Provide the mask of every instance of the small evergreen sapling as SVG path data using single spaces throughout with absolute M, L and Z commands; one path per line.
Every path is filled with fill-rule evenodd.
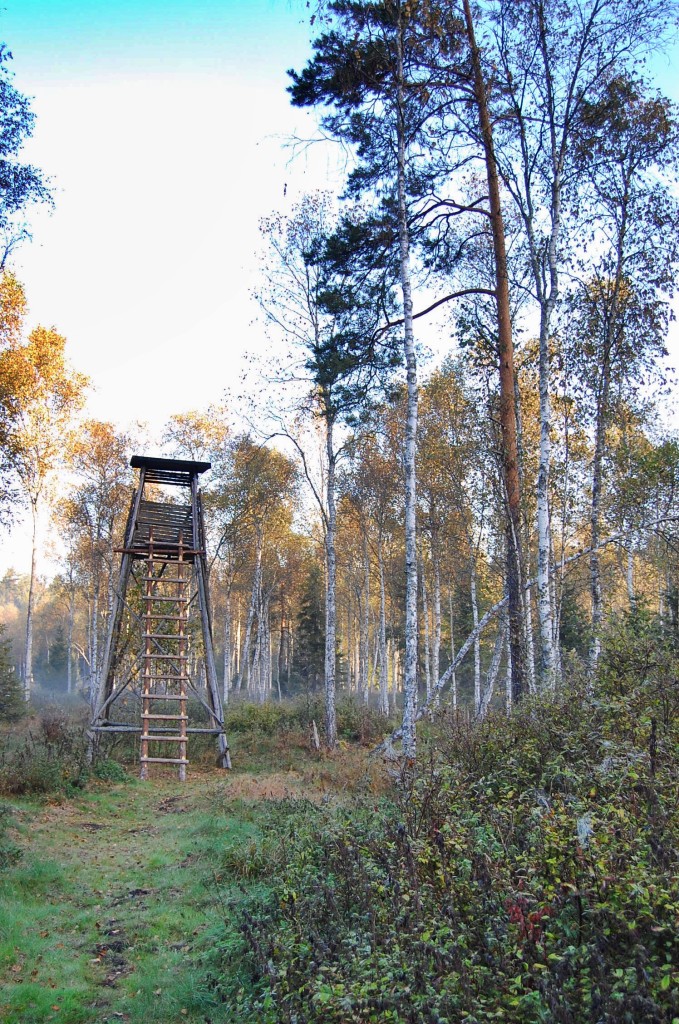
M 20 682 L 14 670 L 11 657 L 11 641 L 4 636 L 5 627 L 0 624 L 0 721 L 11 722 L 19 720 L 26 713 L 26 706 L 22 696 L 22 691 Z

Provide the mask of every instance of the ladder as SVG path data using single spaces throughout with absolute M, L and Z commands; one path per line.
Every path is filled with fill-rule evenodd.
M 171 563 L 157 560 L 154 554 L 153 528 L 150 532 L 144 584 L 144 618 L 142 672 L 142 701 L 140 751 L 141 779 L 149 779 L 149 763 L 178 765 L 179 781 L 186 781 L 187 755 L 188 612 L 190 575 L 186 573 L 183 532 L 179 533 L 177 560 Z M 168 565 L 174 574 L 167 575 Z
M 228 769 L 231 765 L 213 648 L 204 524 L 198 479 L 211 463 L 134 455 L 129 465 L 139 470 L 139 480 L 131 504 L 122 548 L 117 549 L 122 556 L 94 702 L 94 711 L 88 732 L 90 761 L 102 737 L 117 733 L 140 734 L 140 777 L 147 780 L 151 764 L 177 766 L 180 782 L 186 779 L 189 737 L 193 734 L 211 735 L 218 744 L 217 766 Z M 206 685 L 202 694 L 188 671 L 192 635 L 190 623 L 195 621 L 201 639 Z M 112 713 L 130 693 L 141 703 L 141 720 L 114 720 Z M 190 727 L 188 696 L 208 714 L 208 727 Z M 189 503 L 166 500 L 157 488 L 181 488 Z M 136 647 L 138 654 L 130 660 L 130 652 Z

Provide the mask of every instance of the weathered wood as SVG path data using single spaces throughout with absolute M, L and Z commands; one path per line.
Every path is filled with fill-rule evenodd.
M 133 691 L 142 699 L 141 725 L 110 721 L 109 711 L 117 696 L 115 692 L 108 693 L 102 705 L 107 717 L 99 716 L 91 725 L 91 736 L 114 732 L 140 734 L 141 778 L 148 778 L 148 765 L 155 762 L 178 764 L 180 781 L 186 778 L 188 737 L 194 733 L 217 737 L 221 764 L 230 768 L 212 641 L 204 531 L 197 478 L 210 464 L 136 457 L 132 464 L 140 470 L 140 481 L 131 510 L 121 555 L 127 571 L 120 588 L 120 600 L 124 605 L 130 577 L 142 588 L 142 617 L 130 609 L 133 619 L 140 623 L 142 651 L 139 659 L 141 692 Z M 188 676 L 189 613 L 196 600 L 200 617 L 207 682 L 207 700 L 203 698 Z M 143 499 L 144 482 L 185 486 L 190 489 L 190 503 L 175 504 Z M 210 715 L 210 728 L 189 728 L 188 699 L 190 690 Z M 148 753 L 151 743 L 177 744 L 177 758 L 155 758 Z M 133 563 L 142 560 L 146 563 L 141 571 L 132 573 Z M 132 671 L 123 688 L 129 685 L 135 677 Z M 113 658 L 119 636 L 112 648 Z
M 175 715 L 156 713 L 142 713 L 141 718 L 143 719 L 156 720 L 170 720 L 175 721 L 184 720 L 188 720 L 188 715 L 185 714 Z
M 189 761 L 184 758 L 169 758 L 146 756 L 144 756 L 139 759 L 146 764 L 153 763 L 161 763 L 183 765 L 188 765 Z
M 137 726 L 118 723 L 107 723 L 106 725 L 97 727 L 97 731 L 101 734 L 116 733 L 142 734 L 143 730 L 142 726 Z M 189 727 L 186 731 L 187 735 L 209 735 L 218 736 L 223 733 L 223 728 L 209 728 Z M 154 738 L 153 731 L 149 735 L 150 740 Z M 181 735 L 177 733 L 178 739 Z
M 175 735 L 161 734 L 163 735 L 146 732 L 142 732 L 141 737 L 141 741 L 158 742 L 185 742 L 185 737 L 178 733 Z
M 108 716 L 108 708 L 112 700 L 115 675 L 117 649 L 119 642 L 125 598 L 132 563 L 129 557 L 123 555 L 119 576 L 118 585 L 114 590 L 113 604 L 94 705 L 93 724 L 97 724 Z M 130 546 L 134 525 L 142 498 L 145 481 L 145 471 L 142 467 L 137 489 L 131 503 L 125 534 L 125 547 Z M 92 760 L 95 752 L 96 738 L 95 733 L 91 729 L 88 733 L 88 760 Z

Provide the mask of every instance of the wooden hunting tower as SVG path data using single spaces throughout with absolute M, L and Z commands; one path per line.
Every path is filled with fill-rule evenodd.
M 212 642 L 204 527 L 198 479 L 211 463 L 138 456 L 132 457 L 130 465 L 139 470 L 139 479 L 128 516 L 118 584 L 114 597 L 89 737 L 92 752 L 103 734 L 139 732 L 141 777 L 148 778 L 149 764 L 178 765 L 179 779 L 185 780 L 190 735 L 207 733 L 217 738 L 219 767 L 231 768 Z M 191 647 L 198 635 L 202 636 L 205 688 L 190 676 Z M 208 726 L 190 727 L 188 709 L 198 701 L 208 716 Z M 160 488 L 182 488 L 190 501 L 179 504 L 167 500 Z M 113 708 L 126 707 L 122 722 L 111 718 Z M 129 705 L 140 711 L 129 721 Z

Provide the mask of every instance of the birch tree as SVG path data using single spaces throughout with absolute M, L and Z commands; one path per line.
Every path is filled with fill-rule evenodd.
M 30 512 L 32 528 L 31 561 L 24 654 L 24 693 L 26 700 L 30 699 L 33 676 L 33 620 L 40 517 L 43 507 L 51 499 L 51 487 L 56 469 L 64 456 L 71 420 L 84 402 L 87 378 L 70 367 L 65 356 L 66 339 L 53 328 L 36 327 L 31 333 L 26 343 L 13 346 L 0 354 L 0 379 L 2 383 L 2 404 L 8 410 L 11 426 L 9 442 L 12 455 L 12 467 Z
M 585 182 L 579 203 L 590 211 L 592 245 L 598 248 L 598 258 L 584 263 L 582 285 L 573 296 L 566 328 L 571 347 L 571 363 L 580 386 L 581 406 L 593 428 L 590 515 L 590 587 L 592 614 L 590 672 L 594 674 L 600 653 L 603 616 L 603 599 L 598 546 L 601 536 L 604 460 L 607 437 L 615 407 L 634 400 L 634 395 L 653 375 L 659 383 L 670 313 L 669 303 L 679 256 L 679 206 L 667 188 L 667 174 L 676 173 L 677 125 L 670 102 L 648 92 L 640 81 L 617 77 L 609 83 L 596 102 L 584 103 L 580 146 Z
M 299 405 L 319 421 L 323 432 L 324 473 L 321 492 L 315 489 L 301 445 L 287 431 L 302 458 L 306 476 L 312 487 L 323 522 L 326 561 L 325 688 L 325 730 L 327 746 L 333 750 L 337 742 L 335 699 L 336 684 L 337 612 L 336 606 L 337 574 L 336 546 L 337 528 L 336 482 L 338 457 L 343 443 L 336 436 L 342 420 L 359 409 L 367 400 L 386 362 L 392 361 L 386 342 L 375 344 L 380 305 L 390 302 L 379 281 L 375 285 L 371 273 L 364 274 L 346 259 L 342 236 L 352 232 L 353 221 L 346 216 L 339 232 L 327 196 L 308 196 L 295 208 L 290 218 L 273 217 L 264 221 L 262 227 L 269 248 L 263 271 L 264 282 L 257 296 L 269 324 L 293 341 L 293 351 L 280 372 L 279 383 L 296 379 L 308 388 Z
M 115 543 L 122 540 L 121 533 L 128 507 L 130 479 L 129 462 L 131 445 L 129 436 L 119 431 L 110 423 L 88 420 L 73 434 L 67 455 L 68 464 L 77 479 L 61 506 L 62 517 L 67 520 L 69 532 L 79 554 L 80 576 L 86 587 L 89 611 L 88 652 L 91 695 L 98 674 L 102 639 L 113 602 Z M 69 615 L 69 651 L 72 647 L 72 608 Z
M 497 148 L 499 173 L 523 224 L 526 257 L 539 314 L 540 458 L 537 485 L 538 578 L 537 587 L 543 685 L 552 686 L 556 678 L 557 658 L 551 591 L 551 549 L 549 495 L 551 410 L 550 401 L 551 346 L 555 312 L 561 299 L 565 259 L 578 240 L 576 222 L 571 221 L 572 231 L 565 232 L 565 206 L 579 186 L 578 148 L 585 102 L 592 102 L 604 91 L 611 77 L 647 58 L 667 38 L 674 8 L 672 0 L 568 0 L 564 3 L 547 0 L 529 0 L 521 5 L 504 0 L 496 7 L 484 4 L 484 20 L 493 39 L 488 55 L 498 82 L 493 107 L 500 135 Z

